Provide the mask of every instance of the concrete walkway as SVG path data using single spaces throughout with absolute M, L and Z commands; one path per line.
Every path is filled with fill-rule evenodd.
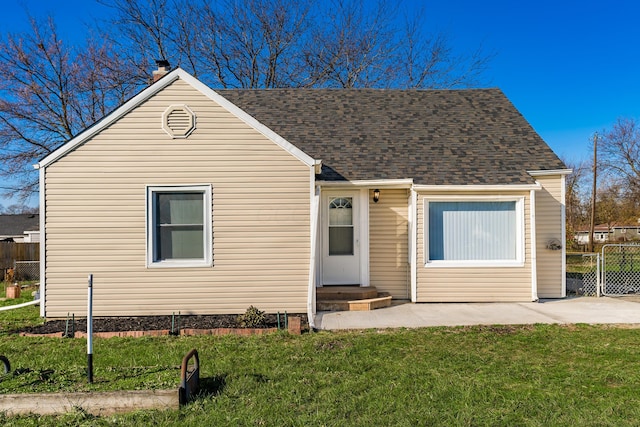
M 398 328 L 403 327 L 411 328 L 437 326 L 459 326 L 468 325 L 553 323 L 558 324 L 584 323 L 591 324 L 640 324 L 640 303 L 638 299 L 632 300 L 620 298 L 573 297 L 569 298 L 526 303 L 406 303 L 371 311 L 351 312 L 319 312 L 315 317 L 315 328 L 327 330 Z

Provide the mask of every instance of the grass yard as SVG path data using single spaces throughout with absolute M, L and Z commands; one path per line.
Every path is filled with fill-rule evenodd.
M 0 426 L 130 426 L 156 425 L 161 426 L 473 426 L 482 425 L 555 426 L 631 426 L 640 423 L 640 329 L 581 325 L 571 326 L 546 325 L 442 328 L 402 330 L 309 333 L 298 337 L 282 333 L 255 337 L 216 336 L 94 339 L 94 385 L 86 382 L 86 339 L 21 337 L 8 332 L 18 325 L 39 321 L 35 306 L 0 313 L 0 353 L 9 357 L 13 372 L 1 378 L 0 393 L 178 388 L 180 359 L 193 347 L 199 350 L 204 392 L 196 401 L 178 411 L 143 411 L 100 418 L 78 411 L 55 417 L 30 416 L 12 417 L 0 416 Z
M 39 306 L 33 305 L 18 309 L 0 312 L 0 337 L 7 335 L 8 332 L 27 326 L 41 324 L 42 322 L 39 313 Z M 38 289 L 35 287 L 27 288 L 22 291 L 20 298 L 14 299 L 0 300 L 0 307 L 10 306 L 33 301 L 32 291 Z M 7 284 L 0 281 L 0 296 L 4 297 Z
M 524 425 L 610 426 L 637 425 L 640 418 L 640 355 L 638 348 L 640 330 L 585 326 L 570 327 L 539 325 L 527 327 L 477 327 L 335 333 L 322 332 L 296 336 L 281 334 L 258 337 L 168 337 L 133 339 L 96 339 L 94 350 L 95 384 L 86 384 L 86 340 L 1 336 L 0 353 L 9 356 L 15 371 L 0 382 L 1 393 L 66 390 L 99 390 L 177 388 L 180 360 L 191 347 L 199 349 L 205 394 L 181 411 L 150 411 L 100 418 L 79 412 L 57 417 L 36 416 L 0 418 L 1 425 L 180 425 L 191 426 L 214 425 L 319 426 L 368 425 Z

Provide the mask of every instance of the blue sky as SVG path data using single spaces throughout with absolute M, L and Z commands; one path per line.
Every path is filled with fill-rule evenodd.
M 571 161 L 590 157 L 590 141 L 594 132 L 610 127 L 619 116 L 640 118 L 640 80 L 638 76 L 640 65 L 640 26 L 637 21 L 640 10 L 640 1 L 566 1 L 562 0 L 510 1 L 429 1 L 418 2 L 425 7 L 429 21 L 436 27 L 448 32 L 456 46 L 469 48 L 480 41 L 488 49 L 495 51 L 496 56 L 488 73 L 491 85 L 501 88 L 519 110 L 557 154 Z
M 640 2 L 633 1 L 555 0 L 516 1 L 498 0 L 409 0 L 407 6 L 423 9 L 429 26 L 435 30 L 446 32 L 453 47 L 460 52 L 470 51 L 482 44 L 485 50 L 496 54 L 486 74 L 488 86 L 501 88 L 519 110 L 558 155 L 573 162 L 590 156 L 590 140 L 595 132 L 611 126 L 618 117 L 640 118 L 640 26 L 637 21 L 640 13 Z M 33 15 L 54 13 L 62 36 L 82 38 L 83 24 L 104 13 L 104 7 L 97 5 L 91 0 L 19 0 L 3 7 L 5 19 L 0 22 L 0 33 L 22 31 L 26 26 L 25 4 Z M 8 205 L 7 200 L 0 200 L 0 204 Z

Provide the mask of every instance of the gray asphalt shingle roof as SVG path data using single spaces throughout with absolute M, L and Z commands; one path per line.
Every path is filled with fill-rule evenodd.
M 0 215 L 0 236 L 22 236 L 25 231 L 34 231 L 39 230 L 39 214 L 9 214 L 7 215 Z
M 249 90 L 215 90 L 259 121 L 312 157 L 323 161 L 321 180 L 353 180 L 412 179 L 418 185 L 488 185 L 527 184 L 535 182 L 525 171 L 565 169 L 564 165 L 507 98 L 499 89 L 444 90 L 318 89 L 283 89 Z

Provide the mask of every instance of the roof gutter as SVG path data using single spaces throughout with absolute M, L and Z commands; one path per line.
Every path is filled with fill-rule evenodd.
M 528 174 L 534 177 L 537 176 L 560 175 L 568 175 L 574 172 L 573 171 L 572 169 L 558 169 L 556 170 L 537 170 L 527 171 Z
M 413 179 L 403 179 L 387 180 L 381 179 L 383 180 L 364 180 L 342 181 L 331 181 L 319 180 L 315 182 L 322 187 L 372 187 L 389 189 L 394 188 L 411 188 L 413 185 Z
M 541 183 L 536 182 L 535 184 L 498 185 L 414 185 L 413 189 L 417 191 L 440 192 L 463 192 L 474 191 L 472 192 L 481 191 L 529 191 L 533 190 L 536 191 L 542 189 Z

